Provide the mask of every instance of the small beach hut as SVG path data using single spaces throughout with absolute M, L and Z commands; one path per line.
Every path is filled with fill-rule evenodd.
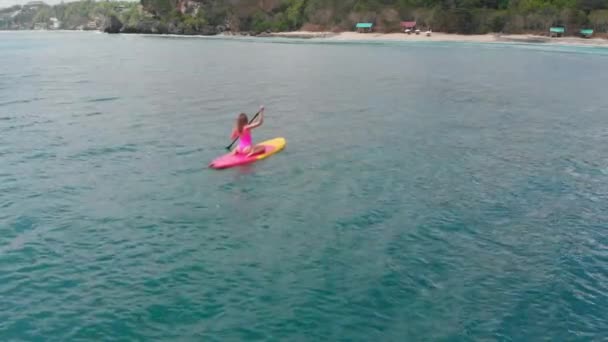
M 371 23 L 358 23 L 357 22 L 356 27 L 357 32 L 362 33 L 371 32 L 373 27 L 373 24 Z
M 412 32 L 416 31 L 416 21 L 404 21 L 402 22 L 401 23 L 401 27 L 404 31 L 404 32 L 409 34 Z
M 580 35 L 584 38 L 589 38 L 593 35 L 594 31 L 593 29 L 581 29 L 580 31 Z
M 551 27 L 549 31 L 550 35 L 550 37 L 561 37 L 563 36 L 565 32 L 565 28 L 563 27 Z

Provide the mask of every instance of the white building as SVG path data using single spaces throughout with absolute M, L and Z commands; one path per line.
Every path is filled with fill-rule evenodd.
M 61 26 L 61 21 L 56 18 L 56 17 L 52 17 L 50 18 L 51 24 L 50 28 L 56 30 L 60 28 Z

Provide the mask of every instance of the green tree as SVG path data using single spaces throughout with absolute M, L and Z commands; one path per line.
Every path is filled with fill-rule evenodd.
M 303 15 L 303 11 L 305 3 L 305 0 L 290 0 L 290 3 L 286 11 L 286 18 L 289 25 L 289 28 L 293 29 L 297 29 L 301 27 L 303 23 L 304 16 Z
M 41 7 L 36 14 L 33 19 L 34 23 L 45 23 L 49 22 L 52 16 L 50 7 Z

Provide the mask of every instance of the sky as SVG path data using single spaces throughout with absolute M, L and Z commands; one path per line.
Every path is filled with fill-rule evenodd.
M 29 2 L 33 0 L 0 0 L 0 8 L 4 8 L 19 4 L 20 5 L 27 4 L 25 3 Z M 57 4 L 61 2 L 61 0 L 42 0 L 46 3 L 52 5 Z M 64 0 L 64 2 L 70 2 L 70 0 Z M 133 1 L 140 1 L 138 0 L 130 0 Z

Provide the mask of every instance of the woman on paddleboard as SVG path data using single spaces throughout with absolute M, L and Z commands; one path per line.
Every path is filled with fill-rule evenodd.
M 250 123 L 246 114 L 241 112 L 236 121 L 236 124 L 231 135 L 232 139 L 239 138 L 239 144 L 233 151 L 234 154 L 245 154 L 249 156 L 264 152 L 265 148 L 264 146 L 253 146 L 252 141 L 251 130 L 261 126 L 264 120 L 264 107 L 261 105 L 258 118 Z

